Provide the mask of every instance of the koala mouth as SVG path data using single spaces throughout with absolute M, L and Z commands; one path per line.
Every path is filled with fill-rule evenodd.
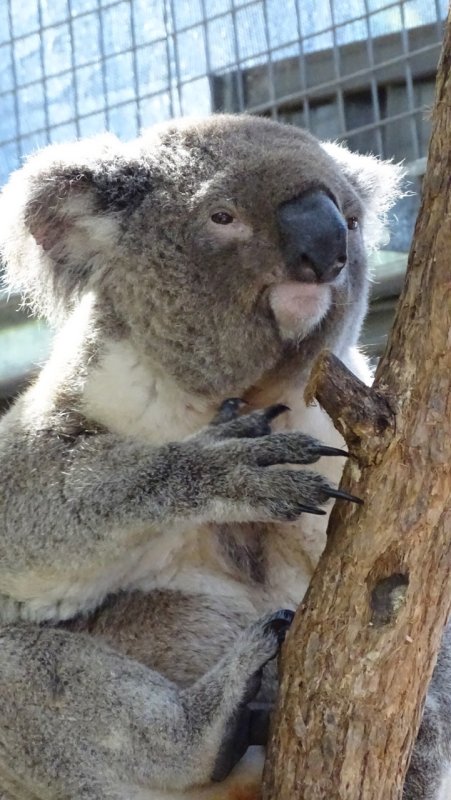
M 282 338 L 290 341 L 303 339 L 318 325 L 328 312 L 332 304 L 332 289 L 330 284 L 308 283 L 297 281 L 287 281 L 273 285 L 269 290 L 269 304 L 279 329 Z

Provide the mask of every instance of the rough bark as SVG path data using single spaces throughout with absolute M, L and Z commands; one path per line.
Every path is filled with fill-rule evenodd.
M 411 748 L 417 733 L 424 698 L 451 603 L 451 93 L 451 22 L 449 18 L 438 76 L 432 135 L 421 209 L 417 222 L 406 279 L 391 337 L 371 390 L 357 383 L 329 353 L 319 359 L 308 392 L 322 403 L 346 439 L 353 457 L 348 461 L 342 487 L 365 500 L 361 508 L 337 503 L 330 521 L 328 544 L 305 600 L 297 614 L 284 649 L 280 695 L 265 771 L 264 800 L 400 800 Z

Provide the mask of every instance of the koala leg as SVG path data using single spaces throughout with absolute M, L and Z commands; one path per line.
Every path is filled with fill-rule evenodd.
M 239 635 L 232 651 L 189 688 L 181 689 L 157 673 L 98 642 L 95 638 L 54 628 L 25 625 L 8 626 L 0 630 L 0 797 L 34 800 L 58 797 L 70 800 L 132 800 L 140 789 L 153 790 L 183 790 L 225 778 L 250 745 L 264 740 L 268 717 L 250 704 L 260 688 L 262 668 L 277 654 L 293 615 L 291 611 L 279 611 L 253 624 Z
M 451 624 L 445 631 L 440 652 L 426 698 L 423 716 L 406 778 L 402 800 L 450 800 L 451 796 Z

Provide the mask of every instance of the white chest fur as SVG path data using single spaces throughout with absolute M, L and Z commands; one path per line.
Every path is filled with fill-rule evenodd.
M 279 602 L 285 597 L 288 604 L 297 605 L 304 595 L 326 543 L 326 536 L 329 514 L 321 517 L 305 514 L 296 522 L 277 526 L 270 542 L 270 584 Z M 288 430 L 299 430 L 310 435 L 328 445 L 343 448 L 345 443 L 326 413 L 316 404 L 307 408 L 303 398 L 303 387 L 298 387 L 293 389 L 280 400 L 290 407 L 290 412 L 280 418 L 278 424 Z M 335 457 L 323 457 L 312 467 L 334 484 L 339 485 L 344 464 L 343 459 Z M 343 358 L 346 365 L 365 383 L 371 383 L 371 374 L 367 361 L 356 348 L 350 348 Z M 331 500 L 328 506 L 329 513 L 333 504 Z
M 113 432 L 154 444 L 160 444 L 181 439 L 193 433 L 209 422 L 214 412 L 212 406 L 202 398 L 196 397 L 183 391 L 165 374 L 154 368 L 150 369 L 140 362 L 131 345 L 126 342 L 110 344 L 100 363 L 87 379 L 83 394 L 85 412 Z
M 304 514 L 295 522 L 272 526 L 267 555 L 269 570 L 268 582 L 277 605 L 282 603 L 295 606 L 300 602 L 307 588 L 326 542 L 326 531 L 329 517 Z M 294 390 L 288 395 L 284 396 L 283 401 L 290 407 L 290 411 L 279 420 L 278 428 L 288 430 L 300 430 L 331 446 L 343 447 L 343 441 L 329 418 L 318 405 L 305 407 L 302 388 Z M 335 457 L 323 457 L 310 468 L 322 474 L 335 486 L 339 483 L 343 466 L 343 459 Z M 328 511 L 333 506 L 330 501 Z
M 84 398 L 86 412 L 114 432 L 154 444 L 181 439 L 208 423 L 215 411 L 206 401 L 187 394 L 160 372 L 144 369 L 129 344 L 115 344 L 105 355 L 103 360 L 86 384 Z M 237 584 L 221 566 L 215 546 L 207 547 L 208 532 L 203 525 L 200 529 L 172 528 L 144 551 L 137 560 L 131 556 L 129 569 L 122 570 L 122 588 L 141 588 L 148 591 L 162 585 L 189 592 L 213 592 L 225 595 L 237 593 Z M 327 517 L 304 515 L 298 522 L 273 526 L 265 546 L 268 568 L 268 579 L 265 591 L 269 605 L 282 603 L 295 605 L 303 596 L 325 544 Z M 301 430 L 330 445 L 342 446 L 343 442 L 327 415 L 317 406 L 305 407 L 302 387 L 296 386 L 282 394 L 278 399 L 292 409 L 277 420 L 277 429 Z M 313 467 L 335 484 L 339 482 L 343 464 L 343 459 L 323 458 Z M 366 362 L 356 351 L 349 351 L 347 364 L 365 380 Z

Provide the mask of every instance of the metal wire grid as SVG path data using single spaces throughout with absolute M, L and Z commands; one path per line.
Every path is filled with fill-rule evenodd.
M 354 17 L 350 23 L 364 23 L 366 28 L 365 40 L 359 42 L 362 53 L 366 51 L 366 64 L 361 68 L 349 71 L 343 64 L 343 52 L 346 48 L 339 40 L 340 31 L 350 25 L 349 21 L 338 22 L 334 18 L 334 3 L 329 3 L 332 23 L 314 34 L 304 34 L 298 26 L 298 81 L 294 91 L 277 94 L 274 90 L 274 64 L 278 49 L 263 51 L 258 55 L 266 59 L 266 84 L 271 97 L 263 102 L 242 102 L 244 73 L 242 68 L 235 72 L 239 87 L 238 98 L 234 110 L 244 110 L 289 120 L 290 114 L 284 110 L 290 107 L 302 107 L 301 124 L 317 133 L 311 117 L 319 99 L 334 96 L 334 116 L 330 132 L 322 130 L 320 134 L 351 140 L 370 132 L 374 135 L 365 141 L 363 149 L 369 149 L 383 155 L 415 160 L 424 155 L 429 131 L 425 112 L 432 102 L 435 72 L 442 36 L 444 10 L 439 3 L 434 6 L 434 21 L 418 27 L 416 31 L 427 34 L 427 42 L 421 44 L 421 34 L 414 43 L 412 35 L 415 31 L 409 28 L 405 10 L 409 2 L 391 2 L 372 10 L 364 0 L 365 13 Z M 331 35 L 332 43 L 329 49 L 333 63 L 333 73 L 324 81 L 306 80 L 306 63 L 308 59 L 305 49 L 310 39 L 327 35 Z M 386 58 L 376 57 L 383 37 L 372 35 L 371 20 L 376 15 L 390 10 L 399 12 L 400 23 L 397 32 L 398 43 L 392 43 L 393 56 Z M 368 88 L 368 108 L 371 112 L 371 121 L 358 125 L 348 123 L 346 111 L 349 103 L 347 89 L 354 81 Z M 386 114 L 381 112 L 380 88 L 385 85 L 383 73 L 389 70 L 398 74 L 390 79 L 394 87 L 404 86 L 406 109 Z M 383 129 L 405 121 L 409 129 L 411 141 L 406 154 L 399 147 L 395 154 L 383 139 Z M 420 84 L 429 88 L 428 102 L 418 102 L 416 90 Z M 423 74 L 420 79 L 414 80 L 412 66 L 416 61 Z
M 387 125 L 407 123 L 410 139 L 408 158 L 424 155 L 424 144 L 419 134 L 425 106 L 418 102 L 412 64 L 425 56 L 433 66 L 438 57 L 447 0 L 392 0 L 349 0 L 345 7 L 337 0 L 190 0 L 65 0 L 7 0 L 0 6 L 0 108 L 0 183 L 29 151 L 50 142 L 64 140 L 109 129 L 125 138 L 138 134 L 140 129 L 156 121 L 181 114 L 206 114 L 220 107 L 226 110 L 253 112 L 295 121 L 315 130 L 318 103 L 326 98 L 333 111 L 332 136 L 352 138 L 372 131 L 372 149 L 389 156 L 383 134 Z M 404 108 L 388 114 L 381 107 L 380 77 L 384 70 L 398 68 L 405 95 Z M 347 115 L 348 87 L 357 81 L 366 85 L 369 93 L 366 115 L 370 120 L 351 125 Z M 333 73 L 324 81 L 317 79 L 309 62 L 324 53 L 333 61 Z M 347 72 L 343 53 L 356 41 L 363 66 Z M 382 36 L 395 36 L 396 44 L 390 57 L 381 58 L 377 49 Z M 233 79 L 233 97 L 227 102 L 216 97 L 214 89 Z M 277 85 L 279 72 L 290 62 L 290 90 Z M 427 26 L 428 41 L 414 41 L 413 33 Z M 251 90 L 254 75 L 259 74 L 260 95 L 254 97 Z

